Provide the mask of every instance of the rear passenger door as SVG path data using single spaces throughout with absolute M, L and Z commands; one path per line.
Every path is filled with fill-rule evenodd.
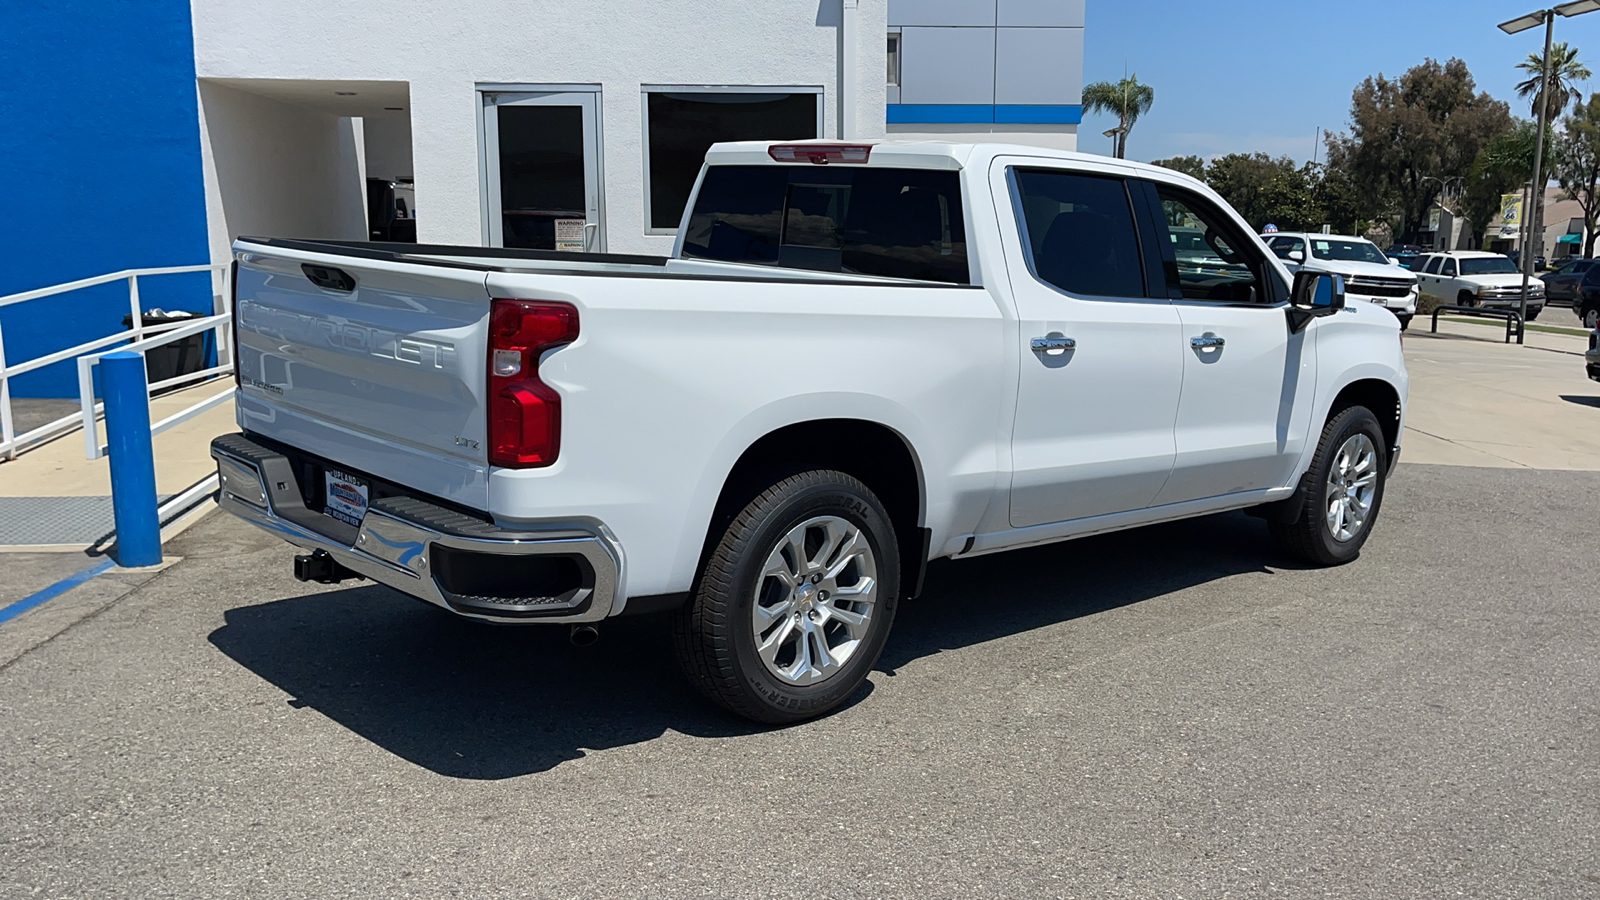
M 1198 230 L 1210 252 L 1179 257 L 1169 275 L 1169 289 L 1182 326 L 1182 394 L 1175 426 L 1176 457 L 1173 472 L 1155 501 L 1157 506 L 1280 487 L 1289 483 L 1306 440 L 1315 385 L 1314 346 L 1307 343 L 1307 331 L 1291 334 L 1286 313 L 1288 287 L 1259 242 L 1207 196 L 1176 185 L 1139 182 L 1160 203 L 1160 226 L 1186 238 Z
M 1151 503 L 1169 475 L 1175 456 L 1173 429 L 1182 378 L 1180 322 L 1168 298 L 1159 263 L 1142 251 L 1137 219 L 1154 213 L 1128 193 L 1128 184 L 1121 176 L 1050 166 L 1050 161 L 1000 158 L 990 174 L 999 209 L 1009 280 L 1020 320 L 1021 364 L 1012 447 L 1011 526 L 1024 527 L 1142 509 Z

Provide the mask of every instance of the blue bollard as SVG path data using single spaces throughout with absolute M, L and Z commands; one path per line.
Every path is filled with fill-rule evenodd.
M 100 361 L 101 375 L 108 441 L 118 565 L 130 568 L 159 565 L 162 555 L 145 362 L 140 353 L 120 351 L 105 355 Z

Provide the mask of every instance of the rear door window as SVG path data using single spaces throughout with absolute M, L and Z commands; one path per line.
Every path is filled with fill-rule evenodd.
M 712 166 L 707 169 L 685 232 L 682 253 L 684 257 L 959 284 L 970 283 L 959 173 L 951 171 L 807 165 L 803 166 Z
M 1125 182 L 1121 179 L 1056 171 L 1018 169 L 1013 174 L 1019 217 L 1029 249 L 1029 262 L 1036 278 L 1075 296 L 1141 298 L 1146 296 L 1145 272 L 1137 230 Z

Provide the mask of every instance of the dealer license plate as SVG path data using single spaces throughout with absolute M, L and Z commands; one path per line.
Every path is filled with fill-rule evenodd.
M 325 504 L 324 511 L 327 515 L 351 525 L 359 527 L 367 510 L 369 501 L 369 486 L 364 480 L 340 471 L 330 468 L 325 470 Z

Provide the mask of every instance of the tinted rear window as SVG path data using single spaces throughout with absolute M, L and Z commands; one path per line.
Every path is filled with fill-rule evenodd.
M 970 283 L 959 177 L 957 172 L 904 169 L 808 166 L 713 166 L 707 170 L 682 244 L 684 257 L 962 284 Z

